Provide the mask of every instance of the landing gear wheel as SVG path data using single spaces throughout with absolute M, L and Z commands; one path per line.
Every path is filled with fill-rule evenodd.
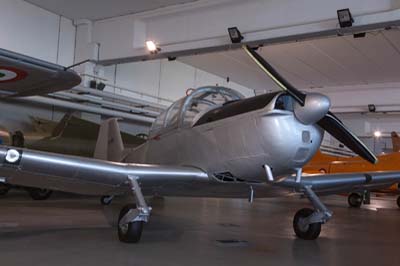
M 348 197 L 348 203 L 350 207 L 356 208 L 360 208 L 362 204 L 363 200 L 363 198 L 360 194 L 356 193 L 351 193 Z
M 113 196 L 102 196 L 100 199 L 101 204 L 105 206 L 107 206 L 111 204 L 113 199 Z
M 51 195 L 53 191 L 51 190 L 45 189 L 33 188 L 29 188 L 28 191 L 29 194 L 33 200 L 44 200 L 48 199 Z
M 141 221 L 131 222 L 125 225 L 119 225 L 120 221 L 124 216 L 127 213 L 132 209 L 134 209 L 137 207 L 134 205 L 126 205 L 121 211 L 119 215 L 118 224 L 118 235 L 119 239 L 121 242 L 130 243 L 138 243 L 140 240 L 142 234 L 143 228 L 143 223 L 145 222 Z
M 302 220 L 308 217 L 314 213 L 314 210 L 307 208 L 303 208 L 296 213 L 294 217 L 293 223 L 293 227 L 296 234 L 300 239 L 307 240 L 315 240 L 320 235 L 321 229 L 321 223 L 313 223 L 308 225 L 304 225 Z
M 10 188 L 10 186 L 6 184 L 0 184 L 0 196 L 4 196 L 9 192 Z
M 397 200 L 397 204 L 400 209 L 400 196 L 398 196 Z

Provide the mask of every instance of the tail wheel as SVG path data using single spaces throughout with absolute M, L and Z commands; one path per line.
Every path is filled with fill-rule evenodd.
M 307 240 L 313 240 L 317 239 L 320 234 L 321 230 L 321 223 L 317 223 L 307 224 L 303 223 L 304 219 L 310 216 L 314 213 L 314 210 L 307 208 L 303 208 L 296 213 L 294 217 L 293 223 L 293 227 L 296 234 L 300 239 Z
M 32 199 L 37 200 L 44 200 L 48 199 L 51 195 L 53 191 L 52 190 L 36 188 L 30 188 L 28 189 L 29 195 L 30 195 Z
M 134 205 L 127 205 L 121 210 L 118 221 L 118 235 L 119 239 L 121 242 L 130 243 L 137 243 L 140 241 L 143 229 L 143 221 L 140 221 L 130 222 L 124 225 L 120 225 L 121 220 L 125 215 L 127 213 L 132 209 L 134 209 L 137 207 Z
M 5 195 L 9 192 L 10 188 L 10 186 L 6 184 L 0 184 L 0 196 L 4 196 Z
M 363 198 L 360 194 L 356 193 L 351 193 L 348 197 L 348 203 L 350 207 L 356 208 L 360 208 L 362 204 Z
M 113 197 L 111 196 L 102 196 L 100 199 L 100 201 L 103 206 L 107 206 L 111 204 L 113 199 Z

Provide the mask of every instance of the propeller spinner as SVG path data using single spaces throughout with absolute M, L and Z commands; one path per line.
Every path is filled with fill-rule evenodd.
M 296 88 L 286 80 L 261 56 L 253 49 L 246 45 L 242 47 L 252 59 L 279 87 L 295 99 L 296 102 L 294 110 L 297 119 L 304 124 L 317 124 L 326 131 L 354 152 L 366 160 L 372 163 L 377 163 L 378 161 L 377 157 L 367 148 L 365 144 L 346 127 L 334 114 L 329 111 L 330 107 L 330 101 L 327 96 L 317 93 L 307 93 L 302 92 Z

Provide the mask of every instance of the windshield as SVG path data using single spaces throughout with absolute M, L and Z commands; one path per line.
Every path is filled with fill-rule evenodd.
M 242 95 L 235 91 L 227 88 L 221 87 L 204 87 L 195 91 L 187 98 L 183 107 L 182 114 L 182 127 L 190 127 L 196 123 L 203 115 L 211 110 L 222 106 L 239 100 L 244 98 Z
M 290 111 L 293 111 L 294 105 L 293 107 L 294 102 L 293 101 L 293 97 L 292 97 L 287 94 L 283 94 L 277 98 L 275 105 L 275 109 Z
M 179 127 L 190 127 L 206 113 L 213 109 L 239 100 L 244 98 L 241 94 L 231 89 L 222 87 L 218 87 L 203 87 L 195 90 L 189 95 L 175 102 L 165 111 L 161 114 L 159 116 L 153 124 L 150 133 L 150 138 L 155 136 Z

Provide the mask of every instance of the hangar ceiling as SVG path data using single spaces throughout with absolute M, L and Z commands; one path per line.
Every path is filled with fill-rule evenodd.
M 145 1 L 141 0 L 84 0 L 85 1 L 79 0 L 25 0 L 25 1 L 70 19 L 81 19 L 81 18 L 93 20 L 97 20 L 129 14 L 137 13 L 151 10 L 168 6 L 181 4 L 198 1 L 196 0 L 149 0 Z
M 396 29 L 368 33 L 365 38 L 353 38 L 353 36 L 337 37 L 267 46 L 263 47 L 259 52 L 266 58 L 289 80 L 302 89 L 338 86 L 371 84 L 393 82 L 400 82 L 400 31 Z M 270 81 L 247 56 L 242 50 L 232 50 L 232 51 L 178 58 L 183 62 L 223 77 L 229 77 L 233 81 L 250 88 L 261 91 L 275 89 Z

